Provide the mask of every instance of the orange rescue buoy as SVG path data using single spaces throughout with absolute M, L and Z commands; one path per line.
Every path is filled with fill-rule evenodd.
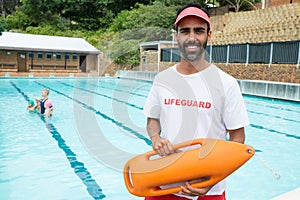
M 181 190 L 180 186 L 163 189 L 158 189 L 158 186 L 162 186 L 175 183 L 184 182 L 196 179 L 203 179 L 202 181 L 191 184 L 194 187 L 199 188 L 214 185 L 235 171 L 253 156 L 255 152 L 254 148 L 247 145 L 229 141 L 212 139 L 198 139 L 191 141 L 182 143 L 175 145 L 175 149 L 179 149 L 185 147 L 193 146 L 193 148 L 164 157 L 161 157 L 150 159 L 157 154 L 154 150 L 134 157 L 125 164 L 123 174 L 126 187 L 131 194 L 138 196 L 160 196 L 179 192 Z

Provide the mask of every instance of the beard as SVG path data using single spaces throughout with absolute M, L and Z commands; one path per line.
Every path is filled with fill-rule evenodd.
M 203 44 L 196 42 L 186 42 L 182 44 L 181 45 L 178 41 L 178 45 L 181 53 L 185 60 L 192 62 L 200 59 L 202 55 L 205 51 L 207 44 L 207 40 L 202 43 Z M 196 46 L 197 50 L 192 52 L 187 51 L 186 48 L 190 47 L 188 46 Z

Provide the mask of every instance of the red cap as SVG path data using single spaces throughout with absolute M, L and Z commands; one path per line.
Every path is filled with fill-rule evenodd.
M 185 17 L 190 16 L 196 16 L 204 20 L 208 23 L 208 24 L 210 28 L 210 19 L 208 15 L 202 10 L 196 7 L 189 7 L 185 9 L 178 15 L 178 16 L 176 20 L 174 25 L 176 26 L 174 27 L 178 26 L 179 21 Z

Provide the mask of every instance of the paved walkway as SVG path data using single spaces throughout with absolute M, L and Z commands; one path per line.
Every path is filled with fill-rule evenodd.
M 288 192 L 272 199 L 270 200 L 299 200 L 300 198 L 300 187 L 296 189 Z

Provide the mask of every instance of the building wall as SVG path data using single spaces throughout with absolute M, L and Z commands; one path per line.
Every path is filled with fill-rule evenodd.
M 26 54 L 27 62 L 27 70 L 30 71 L 30 69 L 75 69 L 79 69 L 79 55 L 77 54 L 54 53 L 42 52 L 34 52 L 33 54 L 33 58 L 30 58 L 29 54 L 31 53 L 27 52 Z M 42 55 L 44 57 L 39 59 L 38 54 Z M 65 56 L 69 56 L 69 59 L 65 59 Z M 51 56 L 51 58 L 47 58 L 47 55 Z M 77 59 L 74 59 L 73 56 L 77 57 Z M 58 55 L 59 56 L 61 57 L 59 59 Z
M 140 70 L 143 71 L 158 71 L 158 55 L 156 50 L 150 50 L 146 51 L 142 51 L 140 55 L 141 60 L 140 61 Z M 146 63 L 145 61 L 146 68 L 144 70 L 143 63 L 143 57 L 147 58 L 146 59 Z
M 26 64 L 25 63 L 26 72 L 41 70 L 71 70 L 75 72 L 80 72 L 80 54 L 64 53 L 59 53 L 39 52 L 24 52 Z M 0 70 L 5 71 L 18 71 L 18 53 L 21 52 L 14 51 L 10 51 L 0 50 Z M 86 63 L 86 72 L 94 71 L 98 71 L 98 55 L 87 55 L 85 63 Z M 40 53 L 42 54 L 43 58 L 39 58 L 38 55 Z M 66 54 L 70 59 L 65 59 Z M 52 56 L 47 58 L 47 55 Z M 32 57 L 33 54 L 33 59 Z
M 86 66 L 87 72 L 97 71 L 98 69 L 98 55 L 87 55 L 86 58 Z
M 17 69 L 17 52 L 9 51 L 1 51 L 0 49 L 0 69 Z

